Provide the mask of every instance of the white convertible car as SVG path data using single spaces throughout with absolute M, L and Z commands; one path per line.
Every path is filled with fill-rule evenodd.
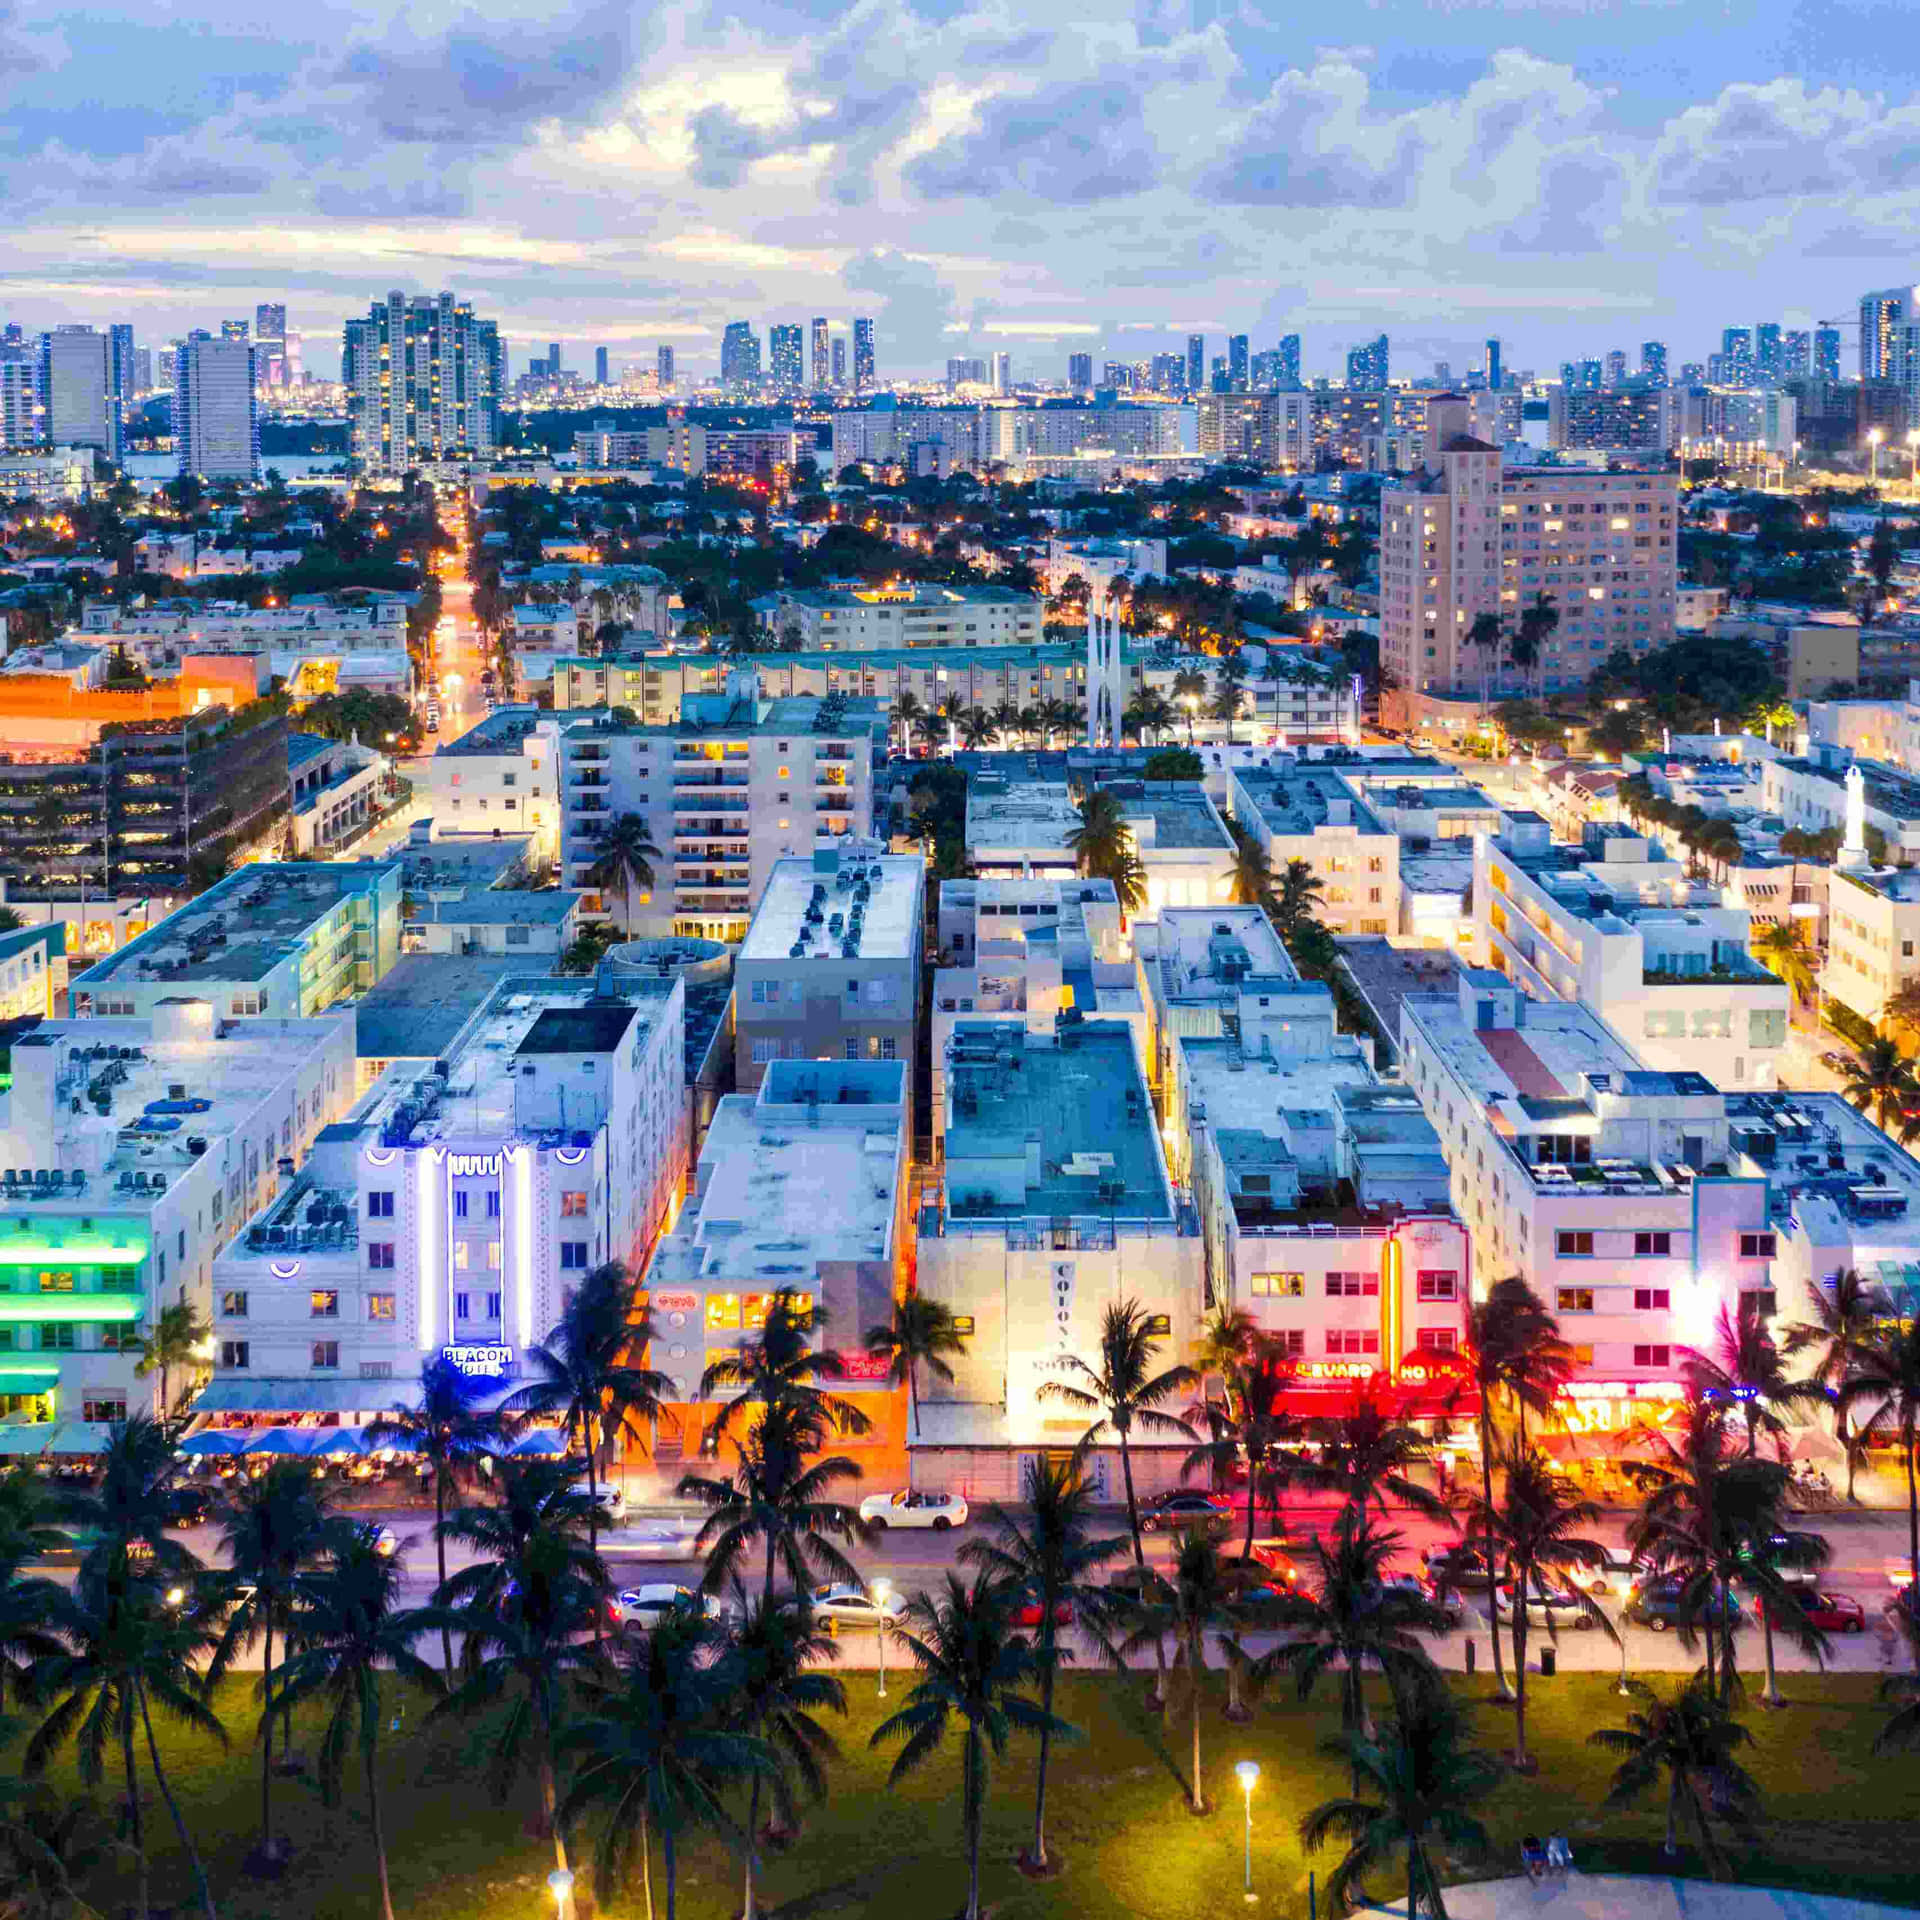
M 967 1521 L 969 1510 L 965 1497 L 955 1494 L 909 1491 L 870 1494 L 860 1502 L 860 1518 L 876 1531 L 888 1528 L 927 1528 L 944 1531 Z

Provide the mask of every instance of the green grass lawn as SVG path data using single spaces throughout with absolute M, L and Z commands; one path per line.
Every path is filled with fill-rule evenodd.
M 1143 1734 L 1135 1686 L 1079 1675 L 1064 1684 L 1059 1710 L 1091 1737 L 1061 1754 L 1050 1796 L 1050 1841 L 1069 1863 L 1060 1879 L 1031 1886 L 1009 1864 L 1030 1829 L 1033 1751 L 1019 1746 L 995 1776 L 983 1855 L 984 1897 L 1002 1916 L 1141 1916 L 1143 1920 L 1215 1920 L 1240 1887 L 1242 1826 L 1233 1762 L 1251 1756 L 1263 1769 L 1255 1800 L 1255 1875 L 1264 1913 L 1306 1914 L 1308 1862 L 1293 1835 L 1300 1813 L 1343 1784 L 1319 1745 L 1335 1724 L 1335 1698 L 1263 1703 L 1250 1726 L 1234 1727 L 1210 1710 L 1202 1734 L 1212 1816 L 1190 1817 L 1170 1764 Z M 1870 1677 L 1791 1681 L 1797 1704 L 1781 1714 L 1746 1711 L 1759 1744 L 1751 1760 L 1770 1815 L 1762 1845 L 1734 1855 L 1740 1879 L 1920 1904 L 1920 1760 L 1874 1760 L 1869 1746 L 1884 1717 Z M 869 1753 L 867 1739 L 880 1716 L 871 1673 L 847 1675 L 853 1702 L 831 1800 L 810 1815 L 800 1840 L 767 1863 L 762 1897 L 788 1916 L 881 1913 L 909 1920 L 943 1920 L 964 1906 L 957 1747 L 899 1792 L 885 1788 L 890 1753 Z M 419 1699 L 406 1700 L 401 1732 L 384 1739 L 382 1777 L 396 1913 L 409 1920 L 549 1920 L 551 1849 L 523 1832 L 531 1784 L 504 1810 L 488 1803 L 467 1729 L 424 1729 Z M 249 1882 L 241 1866 L 257 1821 L 258 1776 L 249 1681 L 232 1681 L 217 1702 L 236 1735 L 230 1751 L 173 1728 L 161 1740 L 192 1829 L 205 1850 L 223 1920 L 366 1920 L 378 1899 L 360 1797 L 330 1812 L 303 1779 L 276 1781 L 278 1817 L 298 1848 L 289 1876 L 274 1886 Z M 1460 1878 L 1513 1873 L 1522 1832 L 1566 1832 L 1585 1869 L 1660 1873 L 1663 1806 L 1657 1797 L 1631 1813 L 1599 1814 L 1609 1761 L 1582 1743 L 1589 1729 L 1619 1722 L 1621 1708 L 1604 1676 L 1580 1675 L 1533 1683 L 1530 1728 L 1540 1772 L 1505 1786 L 1487 1811 L 1497 1847 L 1489 1861 L 1459 1863 Z M 723 1920 L 738 1910 L 738 1874 L 722 1846 L 699 1843 L 683 1852 L 680 1912 L 693 1920 Z M 150 1831 L 157 1835 L 155 1898 L 186 1908 L 190 1879 L 149 1780 Z M 1500 1713 L 1486 1705 L 1476 1715 L 1488 1746 L 1511 1738 Z M 90 1890 L 109 1916 L 129 1897 L 131 1878 Z M 599 1910 L 626 1916 L 641 1912 L 637 1889 L 610 1894 Z M 77 1780 L 69 1755 L 53 1777 L 64 1790 Z M 1169 1741 L 1176 1758 L 1186 1751 L 1182 1726 Z M 890 1707 L 899 1705 L 901 1681 L 890 1674 Z M 1680 1870 L 1702 1871 L 1689 1851 Z M 656 1853 L 655 1899 L 664 1892 Z M 1484 1676 L 1470 1697 L 1488 1698 Z

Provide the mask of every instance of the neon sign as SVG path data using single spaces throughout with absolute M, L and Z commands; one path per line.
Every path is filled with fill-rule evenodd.
M 271 1260 L 269 1264 L 270 1271 L 275 1278 L 288 1279 L 295 1277 L 301 1270 L 301 1263 L 297 1260 Z
M 455 1153 L 448 1156 L 448 1169 L 450 1177 L 497 1177 L 502 1169 L 500 1155 L 476 1155 Z
M 505 1374 L 513 1364 L 513 1350 L 510 1346 L 495 1344 L 446 1345 L 441 1349 L 442 1357 L 459 1372 L 470 1378 L 497 1378 Z
M 554 1157 L 562 1164 L 573 1165 L 587 1158 L 588 1150 L 583 1148 L 556 1148 Z

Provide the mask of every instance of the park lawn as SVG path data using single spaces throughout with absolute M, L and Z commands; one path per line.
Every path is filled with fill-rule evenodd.
M 1184 1724 L 1157 1753 L 1133 1682 L 1086 1674 L 1063 1682 L 1058 1710 L 1091 1737 L 1055 1753 L 1048 1840 L 1068 1863 L 1058 1880 L 1030 1885 L 1009 1864 L 1030 1833 L 1034 1754 L 1018 1745 L 994 1774 L 983 1854 L 983 1899 L 1002 1916 L 1138 1916 L 1140 1920 L 1213 1920 L 1241 1886 L 1242 1807 L 1232 1763 L 1252 1757 L 1263 1769 L 1254 1800 L 1254 1873 L 1264 1912 L 1306 1915 L 1308 1863 L 1294 1835 L 1300 1814 L 1345 1786 L 1339 1765 L 1320 1750 L 1338 1715 L 1332 1691 L 1304 1706 L 1290 1694 L 1263 1703 L 1247 1727 L 1226 1724 L 1214 1703 L 1203 1724 L 1204 1772 L 1218 1811 L 1195 1820 L 1173 1771 L 1187 1753 Z M 1791 1680 L 1792 1709 L 1745 1714 L 1759 1744 L 1750 1757 L 1770 1817 L 1758 1847 L 1732 1850 L 1739 1879 L 1920 1905 L 1920 1760 L 1872 1758 L 1870 1744 L 1885 1716 L 1869 1676 Z M 891 1753 L 867 1749 L 881 1714 L 871 1673 L 849 1673 L 850 1710 L 830 1802 L 810 1813 L 800 1840 L 765 1863 L 762 1901 L 791 1917 L 876 1913 L 942 1920 L 964 1908 L 965 1870 L 959 1819 L 958 1743 L 896 1792 L 884 1784 Z M 523 1831 L 531 1783 L 503 1810 L 488 1803 L 470 1729 L 423 1726 L 423 1699 L 407 1694 L 399 1733 L 382 1733 L 382 1794 L 398 1920 L 548 1920 L 552 1849 Z M 206 1854 L 221 1920 L 366 1920 L 378 1899 L 357 1774 L 343 1806 L 328 1811 L 305 1779 L 276 1780 L 276 1820 L 298 1849 L 288 1877 L 272 1886 L 247 1880 L 241 1862 L 255 1835 L 259 1792 L 250 1679 L 225 1683 L 215 1704 L 236 1735 L 228 1751 L 176 1727 L 162 1729 L 162 1748 L 194 1834 Z M 1569 1675 L 1531 1683 L 1530 1742 L 1541 1764 L 1534 1777 L 1512 1779 L 1484 1809 L 1495 1847 L 1486 1861 L 1458 1863 L 1458 1878 L 1514 1873 L 1520 1834 L 1566 1832 L 1582 1868 L 1662 1873 L 1663 1794 L 1628 1812 L 1601 1815 L 1609 1757 L 1583 1745 L 1588 1730 L 1620 1723 L 1621 1707 L 1604 1675 Z M 722 1845 L 700 1841 L 682 1850 L 679 1912 L 690 1920 L 725 1920 L 739 1910 L 738 1872 Z M 148 1776 L 156 1897 L 190 1918 L 191 1880 Z M 130 1896 L 131 1877 L 90 1887 L 96 1907 L 114 1915 Z M 1476 1713 L 1485 1745 L 1511 1741 L 1510 1721 L 1486 1703 Z M 643 1912 L 637 1886 L 599 1903 L 622 1920 Z M 67 1790 L 77 1778 L 66 1754 L 51 1777 Z M 664 1914 L 664 1880 L 656 1844 L 653 1892 Z M 890 1709 L 911 1679 L 889 1675 Z M 300 1746 L 313 1750 L 313 1722 L 301 1721 Z M 1679 1870 L 1704 1871 L 1689 1847 Z M 1465 1697 L 1488 1701 L 1484 1675 Z M 1376 1896 L 1404 1899 L 1404 1889 L 1381 1884 Z

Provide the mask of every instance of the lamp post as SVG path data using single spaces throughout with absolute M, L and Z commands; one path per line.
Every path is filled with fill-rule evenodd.
M 574 1876 L 569 1869 L 557 1868 L 547 1876 L 547 1884 L 556 1901 L 557 1920 L 568 1920 L 571 1912 L 571 1898 Z
M 1877 455 L 1883 436 L 1882 430 L 1876 427 L 1869 430 L 1868 436 L 1870 447 L 1870 469 L 1871 479 L 1877 483 Z
M 872 1582 L 872 1593 L 880 1611 L 880 1619 L 877 1631 L 878 1645 L 878 1680 L 877 1699 L 884 1700 L 887 1696 L 885 1677 L 885 1647 L 888 1629 L 887 1603 L 891 1595 L 891 1581 L 882 1576 Z
M 1258 1897 L 1252 1888 L 1251 1871 L 1251 1795 L 1260 1773 L 1259 1765 L 1251 1760 L 1243 1760 L 1236 1765 L 1235 1773 L 1242 1786 L 1245 1812 L 1244 1823 L 1244 1872 L 1243 1901 L 1249 1905 L 1257 1903 Z

